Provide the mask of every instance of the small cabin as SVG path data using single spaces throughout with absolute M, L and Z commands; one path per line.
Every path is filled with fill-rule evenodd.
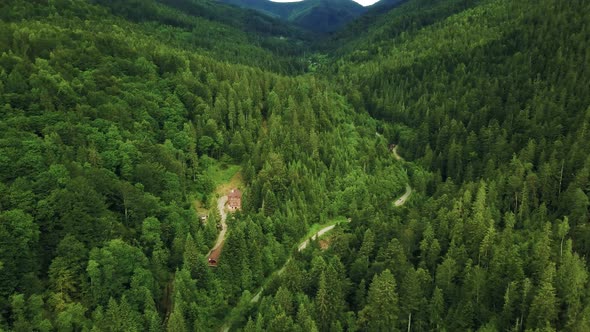
M 240 190 L 238 189 L 232 189 L 228 195 L 228 207 L 230 211 L 232 211 L 241 210 L 242 198 L 242 194 Z

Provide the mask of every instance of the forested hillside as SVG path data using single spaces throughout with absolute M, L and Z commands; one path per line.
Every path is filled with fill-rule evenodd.
M 240 32 L 225 27 L 217 37 L 202 37 L 212 47 L 202 47 L 177 28 L 154 21 L 134 23 L 110 14 L 110 9 L 84 2 L 52 2 L 51 7 L 16 1 L 3 4 L 0 45 L 0 97 L 1 111 L 0 134 L 0 269 L 0 328 L 10 330 L 74 330 L 139 331 L 216 329 L 244 291 L 253 290 L 284 261 L 292 245 L 307 232 L 311 223 L 322 223 L 355 210 L 358 191 L 376 190 L 385 184 L 377 180 L 387 175 L 385 185 L 394 193 L 403 192 L 404 176 L 387 151 L 387 142 L 375 134 L 378 122 L 355 113 L 343 98 L 324 82 L 313 77 L 288 77 L 268 72 L 285 59 L 249 45 Z M 235 216 L 218 269 L 208 268 L 205 255 L 216 237 L 215 214 L 203 226 L 192 208 L 193 198 L 208 202 L 214 187 L 207 169 L 240 164 L 247 187 L 243 211 Z M 224 61 L 224 44 L 242 53 L 249 67 Z M 216 31 L 222 23 L 213 21 L 199 29 Z
M 353 217 L 350 229 L 333 238 L 329 250 L 316 249 L 290 262 L 290 269 L 264 299 L 245 327 L 254 331 L 259 325 L 271 329 L 283 312 L 288 316 L 282 323 L 301 327 L 300 312 L 313 312 L 318 330 L 352 330 L 387 331 L 393 330 L 570 331 L 590 331 L 590 301 L 588 288 L 590 161 L 588 135 L 590 120 L 590 54 L 588 50 L 590 6 L 586 1 L 410 1 L 366 26 L 367 34 L 354 35 L 354 26 L 334 42 L 342 47 L 332 65 L 324 66 L 326 76 L 338 81 L 341 90 L 359 113 L 367 112 L 395 127 L 392 141 L 399 143 L 399 153 L 427 172 L 409 173 L 417 193 L 402 210 L 389 211 L 378 205 L 370 205 Z
M 327 42 L 267 17 L 211 1 L 73 1 L 2 1 L 0 16 L 0 330 L 15 331 L 373 331 L 590 331 L 590 298 L 587 263 L 590 252 L 590 149 L 588 129 L 590 122 L 590 5 L 586 1 L 530 0 L 408 0 L 388 12 L 373 11 L 369 19 L 360 19 Z M 222 173 L 238 169 L 244 184 L 242 210 L 229 216 L 227 239 L 217 267 L 208 267 L 206 256 L 218 236 L 217 188 Z M 309 62 L 303 55 L 319 42 L 330 54 L 315 54 L 314 72 L 307 73 Z M 205 222 L 199 219 L 195 206 L 211 213 Z M 319 229 L 325 230 L 322 239 L 306 242 Z
M 306 69 L 303 63 L 302 56 L 308 47 L 310 36 L 299 29 L 253 11 L 246 11 L 209 0 L 130 0 L 120 1 L 92 0 L 91 2 L 105 6 L 100 9 L 108 11 L 104 14 L 110 14 L 142 25 L 141 29 L 169 45 L 172 43 L 176 46 L 188 51 L 194 51 L 217 59 L 234 63 L 239 63 L 285 73 L 299 72 Z M 75 16 L 81 18 L 79 11 Z M 12 12 L 9 19 L 15 16 Z M 63 6 L 56 9 L 67 8 Z

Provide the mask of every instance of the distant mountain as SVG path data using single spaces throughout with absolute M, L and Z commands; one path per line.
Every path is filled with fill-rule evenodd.
M 306 0 L 298 2 L 288 3 L 279 3 L 266 0 L 218 0 L 225 3 L 247 8 L 253 9 L 271 16 L 282 19 L 309 30 L 320 32 L 332 32 L 366 12 L 366 8 L 351 0 Z

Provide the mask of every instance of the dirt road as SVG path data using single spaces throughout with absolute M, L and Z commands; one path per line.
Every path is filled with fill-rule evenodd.
M 210 257 L 212 253 L 221 249 L 225 240 L 225 236 L 227 232 L 227 222 L 226 224 L 227 213 L 225 210 L 225 205 L 228 199 L 228 196 L 223 196 L 218 199 L 217 205 L 221 218 L 221 224 L 222 228 L 218 236 L 215 246 L 211 249 L 207 255 L 207 257 Z
M 301 251 L 305 249 L 311 241 L 315 240 L 319 237 L 328 232 L 332 230 L 336 225 L 334 224 L 335 225 L 328 226 L 320 230 L 309 239 L 306 240 L 301 243 L 298 247 L 298 251 Z
M 396 207 L 398 207 L 404 205 L 412 193 L 412 189 L 408 183 L 406 186 L 406 192 L 399 198 L 394 203 Z M 404 159 L 398 154 L 397 150 L 398 146 L 396 145 L 392 150 L 395 159 L 400 161 L 404 161 Z
M 408 183 L 406 186 L 406 192 L 398 199 L 394 203 L 396 207 L 398 207 L 404 205 L 412 193 L 412 188 L 411 188 Z
M 335 228 L 336 224 L 332 224 L 334 225 L 327 226 L 321 229 L 309 238 L 305 240 L 298 245 L 298 250 L 299 252 L 303 250 L 308 246 L 311 241 L 315 240 L 321 236 Z M 258 293 L 252 298 L 250 302 L 254 303 L 258 301 L 264 289 L 262 286 Z M 281 275 L 285 269 L 286 266 L 291 259 L 290 256 L 285 263 L 277 272 L 278 275 Z M 350 219 L 347 221 L 350 222 Z

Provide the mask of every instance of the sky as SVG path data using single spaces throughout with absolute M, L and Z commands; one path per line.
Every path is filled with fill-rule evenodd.
M 367 6 L 375 3 L 379 1 L 380 0 L 353 0 L 356 2 L 364 6 Z M 279 2 L 294 2 L 303 1 L 301 0 L 272 0 L 270 1 Z

